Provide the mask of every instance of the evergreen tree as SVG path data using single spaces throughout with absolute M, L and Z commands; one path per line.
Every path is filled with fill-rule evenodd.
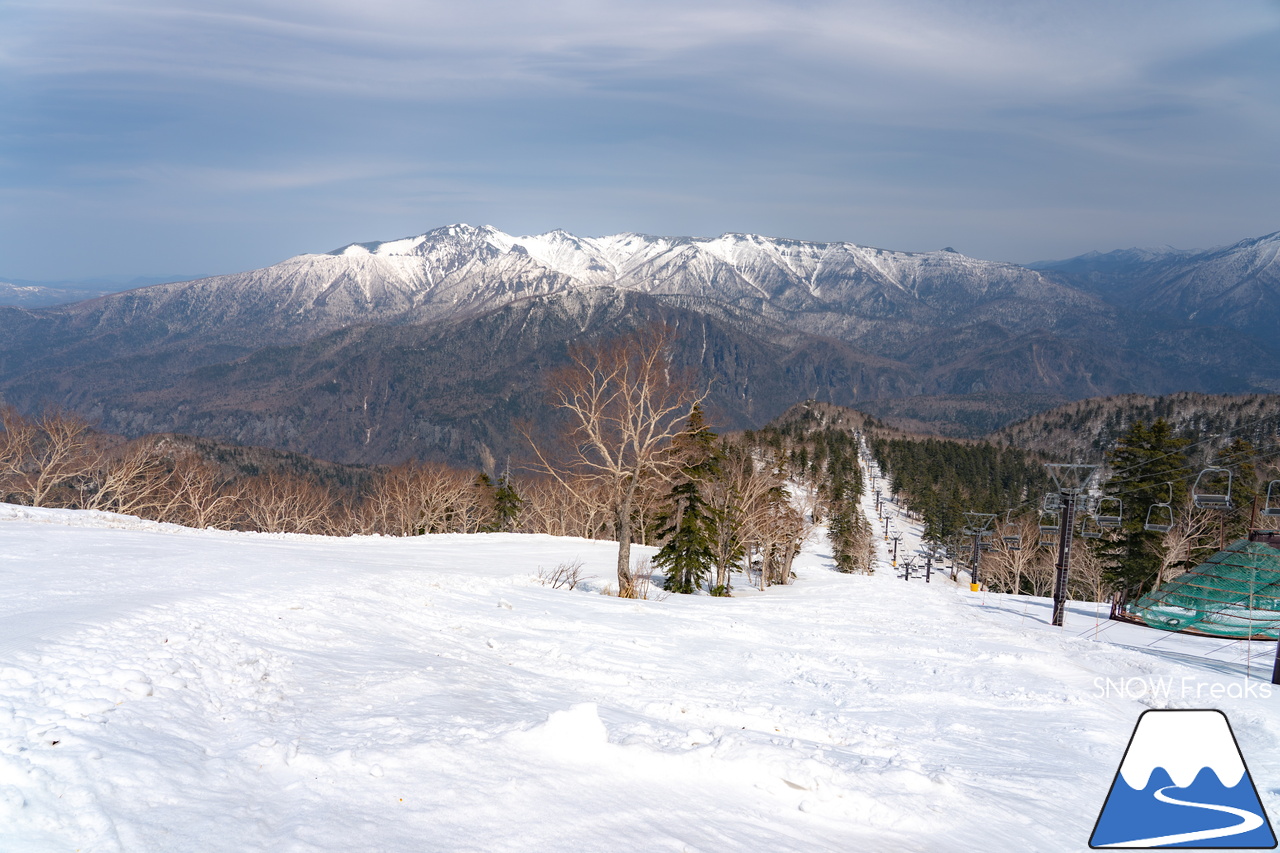
M 508 478 L 505 476 L 499 479 L 497 486 L 493 493 L 493 520 L 490 532 L 509 532 L 514 530 L 516 522 L 524 502 Z
M 1158 575 L 1161 562 L 1161 534 L 1144 529 L 1150 506 L 1168 501 L 1171 487 L 1174 507 L 1183 504 L 1187 498 L 1186 478 L 1188 470 L 1188 461 L 1183 450 L 1189 442 L 1175 436 L 1170 423 L 1158 418 L 1150 427 L 1144 422 L 1135 420 L 1106 457 L 1107 463 L 1116 474 L 1108 487 L 1109 492 L 1120 495 L 1123 501 L 1122 523 L 1118 530 L 1096 541 L 1095 547 L 1103 561 L 1105 579 L 1130 602 L 1151 589 Z
M 1224 526 L 1224 536 L 1228 541 L 1246 536 L 1253 511 L 1254 499 L 1262 493 L 1253 459 L 1257 452 L 1253 444 L 1246 439 L 1238 437 L 1217 453 L 1213 465 L 1228 469 L 1231 473 L 1231 499 L 1233 508 L 1222 521 Z
M 702 493 L 703 484 L 716 474 L 719 464 L 714 434 L 707 426 L 700 406 L 694 406 L 685 429 L 675 440 L 673 450 L 683 460 L 680 471 L 655 522 L 662 545 L 653 563 L 666 572 L 664 587 L 669 591 L 687 594 L 695 592 L 706 580 L 715 564 L 713 541 L 716 535 L 715 518 Z

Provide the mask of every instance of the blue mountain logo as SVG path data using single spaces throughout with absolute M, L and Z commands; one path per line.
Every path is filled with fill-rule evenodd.
M 1128 848 L 1273 849 L 1278 844 L 1225 714 L 1216 710 L 1148 710 L 1140 716 L 1089 842 L 1092 849 Z

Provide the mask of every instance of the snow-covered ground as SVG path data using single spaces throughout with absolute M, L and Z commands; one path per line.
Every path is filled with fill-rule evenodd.
M 687 595 L 637 603 L 597 594 L 610 577 L 614 549 L 606 542 L 502 534 L 350 539 L 196 531 L 99 514 L 0 506 L 0 851 L 619 851 L 1083 851 L 1138 715 L 1147 707 L 1219 707 L 1228 713 L 1266 807 L 1280 816 L 1280 698 L 1209 696 L 1242 692 L 1245 647 L 1107 623 L 1094 605 L 1072 605 L 1065 629 L 1048 626 L 1048 601 L 969 592 L 967 583 L 897 579 L 885 563 L 874 577 L 838 575 L 820 536 L 798 562 L 796 583 L 726 599 Z M 596 578 L 572 591 L 539 585 L 537 571 L 578 558 Z M 1269 681 L 1271 648 L 1255 648 L 1255 689 Z M 1144 684 L 1172 678 L 1169 696 L 1153 697 Z M 898 519 L 906 548 L 917 547 L 918 531 Z

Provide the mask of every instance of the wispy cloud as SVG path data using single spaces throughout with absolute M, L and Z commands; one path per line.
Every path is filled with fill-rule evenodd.
M 681 77 L 753 70 L 752 78 L 804 79 L 803 90 L 840 91 L 843 73 L 873 68 L 882 77 L 927 81 L 946 90 L 980 86 L 993 98 L 1019 91 L 1043 96 L 1142 83 L 1147 69 L 1188 52 L 1208 49 L 1278 25 L 1276 6 L 1261 1 L 1208 4 L 1178 0 L 1157 4 L 982 2 L 781 2 L 777 0 L 605 2 L 403 2 L 396 0 L 361 2 L 271 0 L 249 3 L 160 0 L 114 3 L 91 0 L 45 0 L 13 6 L 17 14 L 0 39 L 3 61 L 14 72 L 57 75 L 140 74 L 160 84 L 186 78 L 219 80 L 254 87 L 302 88 L 410 99 L 441 96 L 448 87 L 572 85 L 629 74 Z

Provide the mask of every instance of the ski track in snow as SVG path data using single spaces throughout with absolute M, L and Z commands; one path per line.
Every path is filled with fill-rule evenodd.
M 932 584 L 894 579 L 880 541 L 882 566 L 873 578 L 833 573 L 825 540 L 817 536 L 797 563 L 798 582 L 759 593 L 743 587 L 732 600 L 697 596 L 634 603 L 596 594 L 611 574 L 612 543 L 507 534 L 345 539 L 187 530 L 118 516 L 0 506 L 0 851 L 814 851 L 1083 851 L 1142 702 L 1095 695 L 1094 678 L 1158 675 L 1217 679 L 1195 656 L 1222 643 L 1178 636 L 1163 644 L 1183 658 L 1138 649 L 1153 633 L 1121 625 L 1111 643 L 1089 638 L 1093 605 L 1072 606 L 1065 631 L 1047 626 L 1047 601 L 971 593 L 937 573 Z M 1267 805 L 1277 800 L 1265 779 L 1280 779 L 1280 727 L 1270 701 L 1224 700 Z M 596 577 L 574 591 L 538 585 L 537 569 L 577 558 Z M 920 531 L 897 520 L 909 553 Z

